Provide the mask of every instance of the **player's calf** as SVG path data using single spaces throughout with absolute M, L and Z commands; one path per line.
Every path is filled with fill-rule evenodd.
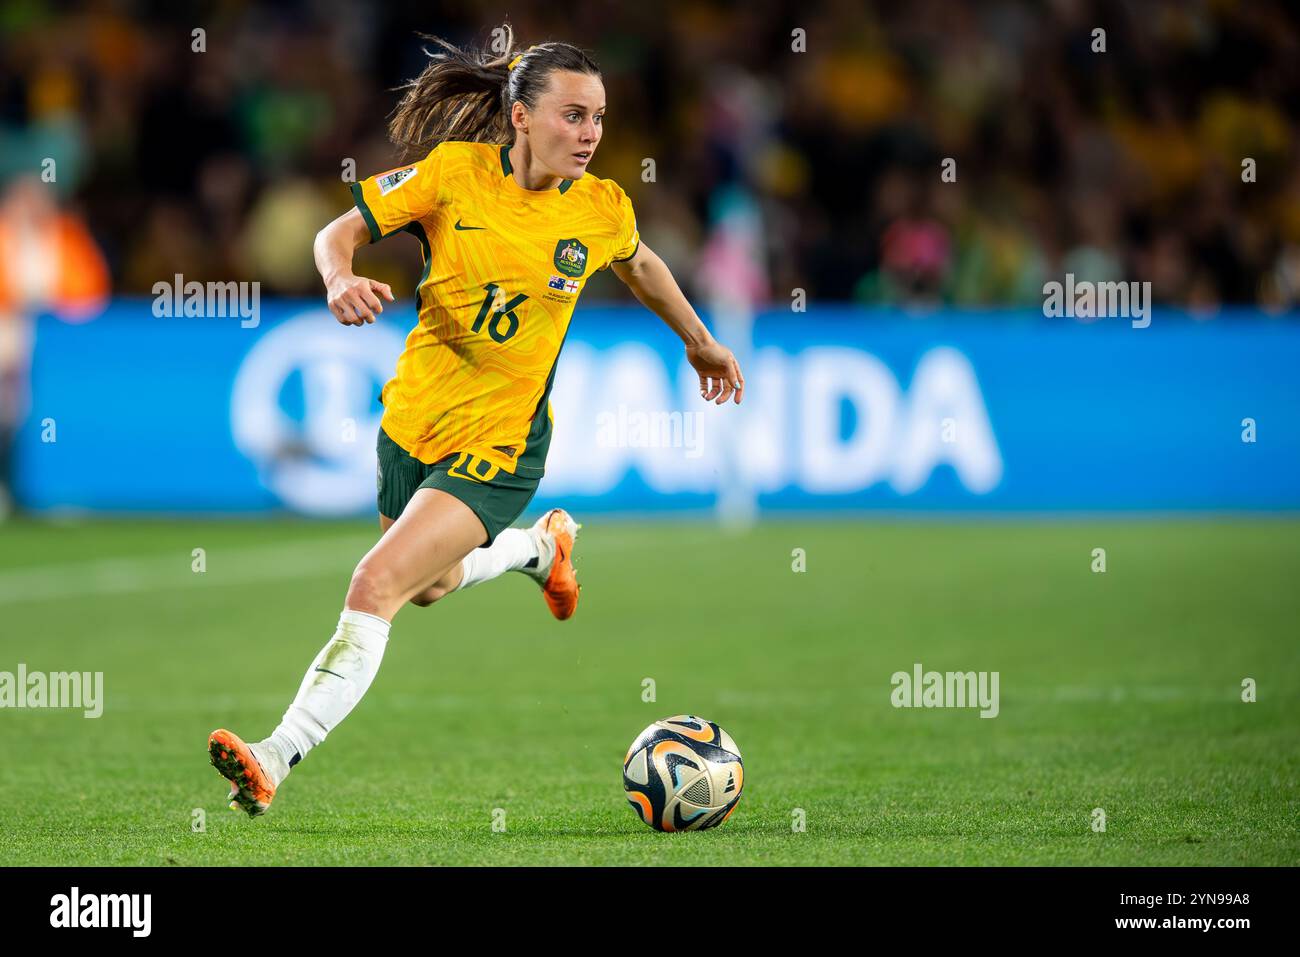
M 410 599 L 411 603 L 420 607 L 428 607 L 458 588 L 463 576 L 461 565 L 459 564 L 454 568 L 445 574 L 432 585 L 417 594 Z

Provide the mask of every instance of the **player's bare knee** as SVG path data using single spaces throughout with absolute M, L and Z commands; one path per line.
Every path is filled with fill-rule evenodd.
M 363 561 L 355 570 L 350 583 L 346 601 L 348 608 L 377 614 L 401 599 L 396 593 L 396 582 L 394 576 L 380 564 Z

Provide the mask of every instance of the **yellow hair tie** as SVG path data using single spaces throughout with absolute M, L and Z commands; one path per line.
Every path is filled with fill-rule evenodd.
M 532 45 L 512 59 L 508 65 L 508 71 L 513 70 L 527 53 L 534 49 L 537 45 Z

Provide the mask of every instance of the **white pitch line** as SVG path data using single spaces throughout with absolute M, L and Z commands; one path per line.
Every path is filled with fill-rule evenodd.
M 379 536 L 354 535 L 346 537 L 231 549 L 205 548 L 206 572 L 192 572 L 192 549 L 179 547 L 175 553 L 65 563 L 0 572 L 0 605 L 74 598 L 91 595 L 129 594 L 202 585 L 249 585 L 314 577 L 349 571 Z

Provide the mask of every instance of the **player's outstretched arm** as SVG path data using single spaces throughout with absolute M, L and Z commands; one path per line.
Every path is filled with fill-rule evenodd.
M 325 284 L 329 309 L 342 324 L 359 326 L 374 322 L 376 315 L 383 312 L 379 294 L 391 302 L 395 299 L 389 285 L 352 274 L 352 261 L 355 250 L 369 241 L 369 230 L 359 210 L 354 207 L 330 223 L 316 235 L 313 250 L 315 262 Z
M 699 374 L 702 398 L 722 404 L 733 396 L 737 405 L 742 401 L 744 380 L 737 362 L 731 351 L 713 338 L 685 297 L 665 263 L 642 242 L 630 259 L 612 264 L 613 271 L 629 287 L 640 302 L 657 315 L 676 332 L 685 344 L 687 359 Z

